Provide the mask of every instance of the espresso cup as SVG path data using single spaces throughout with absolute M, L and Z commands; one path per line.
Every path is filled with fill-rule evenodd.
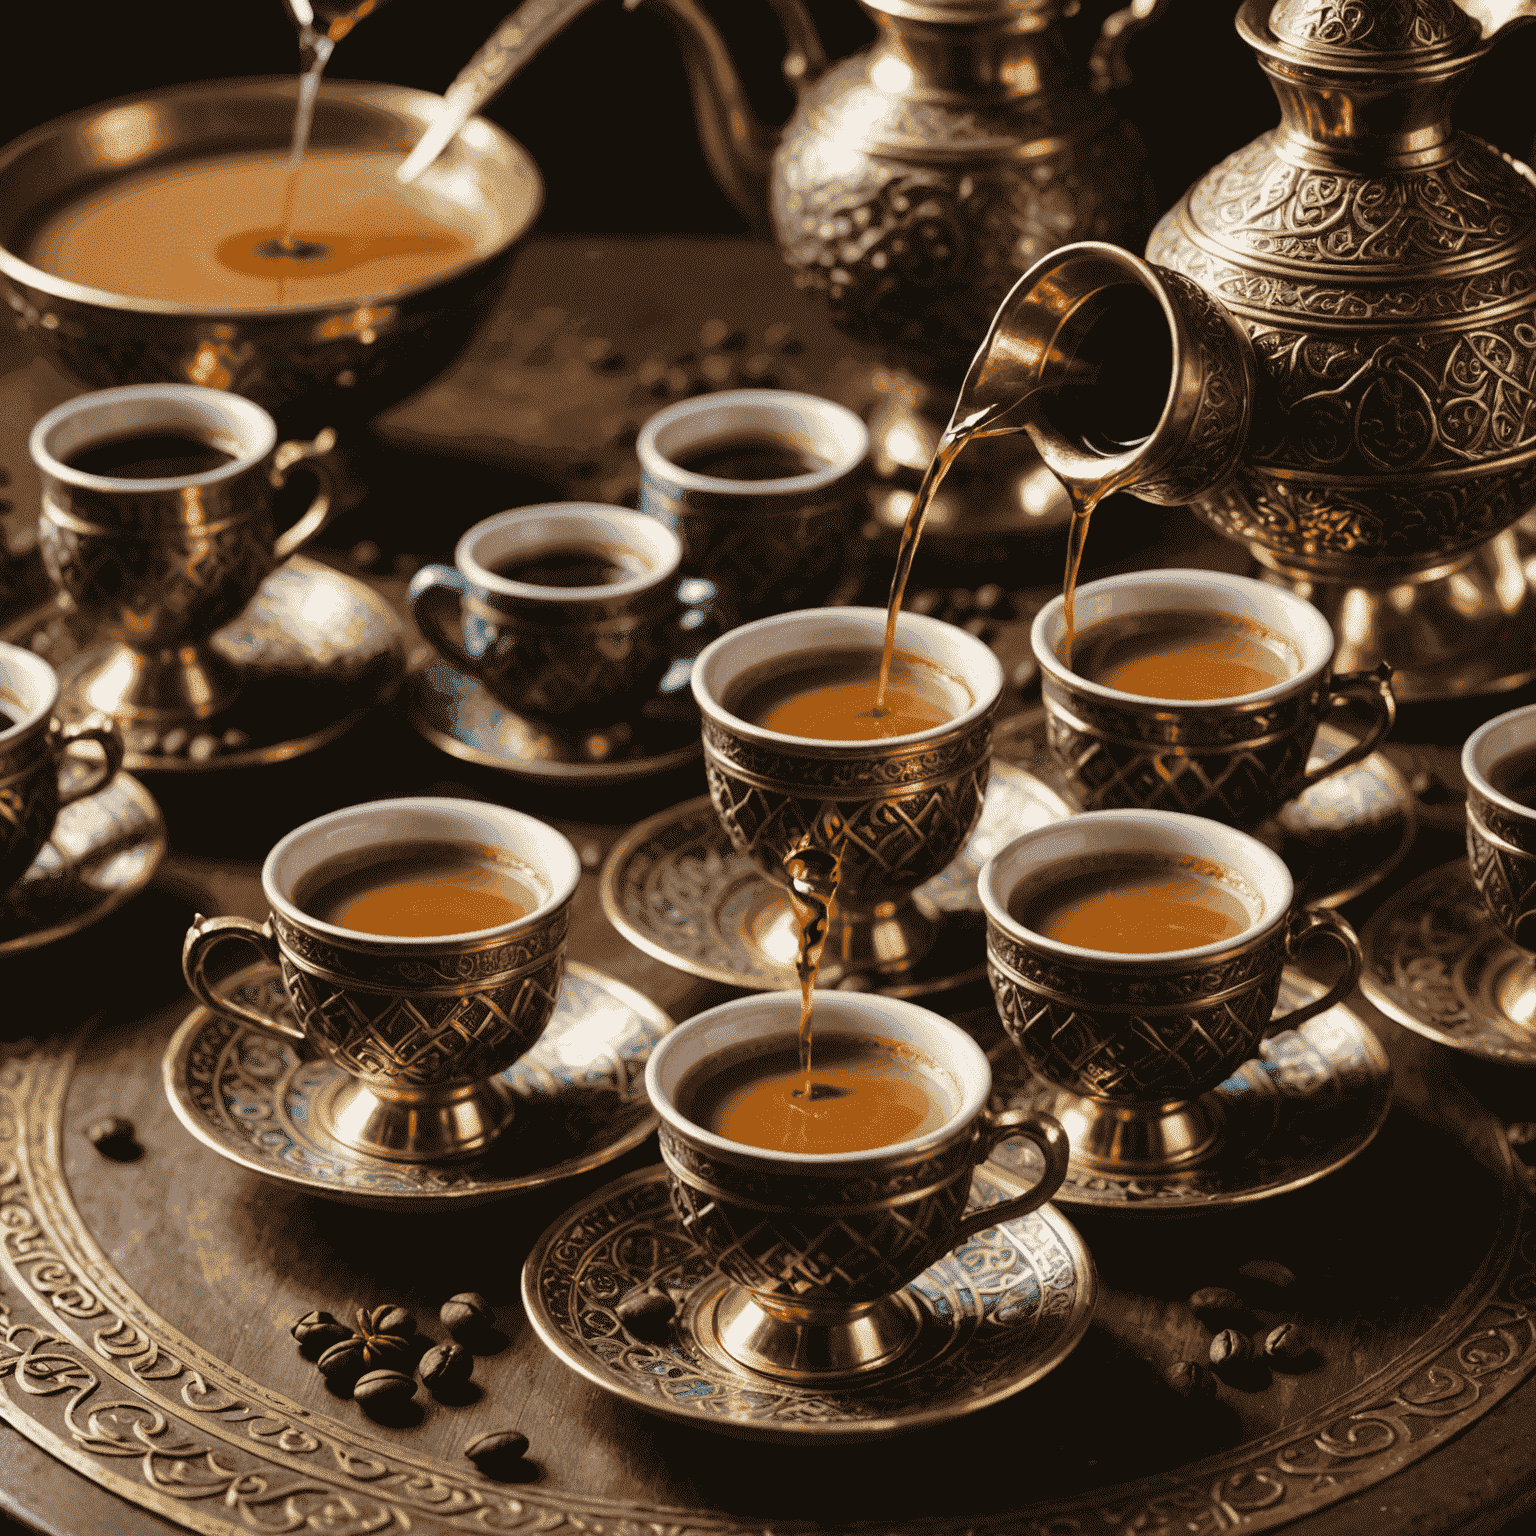
M 1474 731 L 1464 744 L 1461 765 L 1466 784 L 1466 843 L 1471 874 L 1484 906 L 1499 929 L 1520 949 L 1536 951 L 1536 807 L 1515 796 L 1532 777 L 1528 769 L 1536 760 L 1536 705 L 1501 714 Z
M 510 1123 L 515 1100 L 500 1074 L 535 1044 L 553 1014 L 562 978 L 569 909 L 580 874 L 579 860 L 565 836 L 529 816 L 500 806 L 458 799 L 413 797 L 347 807 L 300 826 L 275 844 L 262 866 L 262 885 L 270 916 L 260 924 L 239 916 L 196 917 L 183 944 L 183 971 L 198 1001 L 220 1017 L 311 1047 L 343 1070 L 336 1091 L 318 1096 L 313 1111 L 322 1128 L 338 1141 L 373 1156 L 421 1162 L 480 1152 Z M 376 848 L 382 861 L 397 845 L 414 841 L 456 844 L 496 857 L 539 902 L 519 919 L 473 932 L 419 937 L 370 934 L 323 921 L 301 907 L 295 897 L 307 877 L 336 857 Z M 231 939 L 249 945 L 279 971 L 290 1010 L 269 1013 L 213 985 L 206 971 L 213 949 Z
M 1223 616 L 1238 627 L 1267 632 L 1291 675 L 1274 685 L 1228 698 L 1208 700 L 1145 697 L 1092 681 L 1061 660 L 1066 631 L 1064 601 L 1058 595 L 1036 616 L 1030 636 L 1040 670 L 1050 746 L 1084 809 L 1140 808 L 1189 812 L 1237 826 L 1257 826 L 1290 799 L 1370 755 L 1396 719 L 1389 668 L 1332 676 L 1334 638 L 1328 622 L 1312 605 L 1284 590 L 1248 578 L 1204 571 L 1173 569 L 1130 573 L 1086 583 L 1075 591 L 1076 638 L 1096 624 L 1121 619 L 1150 634 L 1161 615 L 1196 612 Z M 1362 741 L 1325 764 L 1308 767 L 1317 727 L 1334 709 L 1362 702 L 1375 718 Z
M 646 1068 L 646 1088 L 661 1119 L 659 1137 L 673 1202 L 684 1228 L 731 1287 L 712 1309 L 710 1328 L 720 1347 L 743 1364 L 764 1374 L 802 1381 L 857 1374 L 891 1364 L 917 1333 L 918 1317 L 894 1298 L 909 1281 L 976 1232 L 1023 1216 L 1051 1199 L 1067 1171 L 1067 1142 L 1057 1122 L 1035 1111 L 987 1109 L 992 1074 L 985 1054 L 960 1027 L 912 1003 L 876 995 L 818 991 L 814 997 L 816 1039 L 839 1035 L 888 1040 L 915 1062 L 948 1112 L 940 1128 L 888 1146 L 846 1153 L 796 1154 L 731 1141 L 695 1121 L 678 1093 L 691 1075 L 717 1061 L 736 1061 L 758 1041 L 765 1052 L 795 1049 L 801 999 L 794 993 L 765 993 L 738 999 L 703 1012 L 672 1032 L 653 1052 Z M 965 1216 L 973 1169 L 1003 1140 L 1023 1135 L 1039 1147 L 1047 1165 L 1039 1183 L 1022 1195 Z
M 679 650 L 677 576 L 681 552 L 676 535 L 653 519 L 627 509 L 587 503 L 556 503 L 501 512 L 475 525 L 457 542 L 454 568 L 432 564 L 417 572 L 408 592 L 413 616 L 425 636 L 451 665 L 473 677 L 509 709 L 521 714 L 555 717 L 613 709 L 625 696 L 642 699 L 654 690 Z M 562 555 L 583 556 L 612 573 L 613 579 L 579 586 L 542 584 L 497 573 Z
M 780 390 L 738 390 L 710 394 L 676 403 L 651 417 L 635 443 L 642 470 L 641 510 L 675 530 L 682 543 L 684 574 L 709 580 L 717 591 L 717 611 L 724 627 L 790 609 L 815 606 L 832 595 L 845 571 L 850 538 L 866 516 L 864 488 L 868 433 L 860 419 L 846 407 L 812 395 Z M 795 473 L 750 478 L 684 468 L 688 461 L 732 443 L 776 445 L 807 466 Z
M 1263 1038 L 1328 1010 L 1352 991 L 1362 966 L 1359 942 L 1347 921 L 1333 911 L 1300 907 L 1285 862 L 1255 838 L 1203 817 L 1149 810 L 1089 812 L 1023 835 L 989 860 L 977 880 L 987 920 L 988 972 L 1003 1025 L 1030 1067 L 1066 1094 L 1055 1110 L 1071 1136 L 1074 1156 L 1092 1167 L 1120 1170 L 1165 1169 L 1190 1163 L 1217 1149 L 1221 1125 L 1209 1102 L 1199 1100 L 1251 1056 Z M 1228 938 L 1193 947 L 1152 953 L 1087 948 L 1038 933 L 1010 914 L 1010 901 L 1024 885 L 1047 886 L 1051 875 L 1146 862 L 1216 865 L 1249 916 L 1248 924 Z M 1332 935 L 1347 951 L 1348 969 L 1324 996 L 1281 1018 L 1272 1018 L 1285 962 L 1314 934 Z
M 992 722 L 1002 690 L 1002 666 L 983 641 L 944 621 L 903 611 L 898 617 L 895 649 L 926 661 L 953 684 L 956 707 L 953 717 L 931 729 L 870 741 L 839 741 L 789 735 L 740 718 L 726 702 L 748 673 L 767 658 L 815 666 L 827 652 L 881 650 L 887 611 L 875 608 L 822 608 L 777 615 L 733 629 L 707 646 L 694 663 L 691 683 L 702 713 L 706 775 L 716 813 L 734 845 L 773 882 L 788 889 L 787 859 L 813 849 L 839 864 L 835 909 L 821 967 L 824 981 L 855 973 L 898 973 L 911 968 L 935 940 L 937 922 L 909 899 L 915 888 L 940 872 L 961 852 L 981 813 L 990 767 Z
M 125 720 L 205 719 L 229 706 L 239 689 L 239 675 L 205 642 L 244 609 L 267 574 L 320 532 L 334 510 L 328 468 L 321 460 L 334 441 L 328 433 L 311 444 L 277 443 L 276 424 L 263 408 L 236 395 L 191 385 L 144 384 L 95 391 L 66 402 L 43 415 L 30 436 L 30 450 L 44 484 L 40 534 L 42 557 L 54 584 L 117 645 L 70 675 L 71 690 L 93 707 Z M 149 433 L 197 438 L 231 456 L 228 462 L 204 472 L 148 477 L 89 473 L 66 462 L 88 447 Z M 301 461 L 321 482 L 320 492 L 296 524 L 275 537 L 272 496 Z
M 0 892 L 7 890 L 24 874 L 48 840 L 60 808 L 99 792 L 113 779 L 121 764 L 125 745 L 115 721 L 101 715 L 76 725 L 63 726 L 55 713 L 59 692 L 59 681 L 49 664 L 32 652 L 0 642 L 0 748 Z M 61 777 L 64 760 L 82 757 L 75 749 L 84 742 L 96 742 L 102 751 L 100 761 L 88 754 L 84 776 Z

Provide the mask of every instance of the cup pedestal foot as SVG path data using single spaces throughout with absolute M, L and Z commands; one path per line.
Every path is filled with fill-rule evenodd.
M 329 1091 L 317 1095 L 312 1110 L 318 1132 L 351 1150 L 393 1161 L 423 1162 L 449 1160 L 484 1152 L 512 1120 L 516 1098 L 504 1080 L 496 1078 L 437 1094 L 390 1092 L 374 1089 L 342 1076 Z
M 85 652 L 59 669 L 61 685 L 73 713 L 107 712 L 125 726 L 150 724 L 163 730 L 179 723 L 191 724 L 222 713 L 233 703 L 241 688 L 241 676 L 232 664 L 204 645 L 189 645 L 150 656 L 121 644 Z
M 836 909 L 818 970 L 817 986 L 864 990 L 877 989 L 881 981 L 910 971 L 934 947 L 942 921 L 911 897 L 865 912 L 851 913 Z M 757 900 L 741 904 L 732 939 L 786 967 L 794 966 L 798 943 L 798 919 L 781 886 L 764 884 Z
M 922 1317 L 904 1290 L 860 1309 L 819 1315 L 788 1305 L 780 1307 L 762 1303 L 742 1287 L 729 1285 L 707 1297 L 696 1322 L 699 1339 L 712 1354 L 762 1376 L 805 1385 L 845 1381 L 889 1368 L 908 1351 L 922 1331 Z
M 1060 1122 L 1068 1136 L 1074 1165 L 1100 1173 L 1169 1173 L 1195 1166 L 1218 1152 L 1224 1139 L 1221 1109 L 1208 1095 L 1199 1099 L 1142 1105 L 1102 1102 L 1058 1088 L 1054 1101 L 1043 1106 Z

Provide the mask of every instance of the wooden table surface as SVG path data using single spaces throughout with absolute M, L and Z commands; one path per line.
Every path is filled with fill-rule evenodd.
M 467 1438 L 509 1424 L 527 1433 L 538 1478 L 525 1486 L 482 1484 L 490 1503 L 450 1518 L 349 1470 L 316 1492 L 291 1470 L 262 1472 L 119 1411 L 120 1448 L 107 1457 L 89 1417 L 111 1401 L 110 1384 L 28 1403 L 74 1451 L 71 1463 L 0 1423 L 0 1508 L 28 1527 L 72 1535 L 170 1531 L 173 1523 L 100 1485 L 109 1473 L 177 1508 L 182 1528 L 291 1531 L 571 1529 L 622 1532 L 788 1528 L 800 1524 L 1031 1532 L 1215 1532 L 1297 1516 L 1310 1536 L 1349 1532 L 1494 1532 L 1536 1505 L 1536 1394 L 1523 1289 L 1493 1301 L 1501 1279 L 1478 1268 L 1516 1230 L 1521 1204 L 1500 1126 L 1530 1117 L 1526 1076 L 1497 1072 L 1417 1037 L 1356 1002 L 1392 1056 L 1398 1101 L 1379 1139 L 1351 1165 L 1313 1187 L 1238 1213 L 1167 1223 L 1073 1216 L 1098 1265 L 1103 1295 L 1095 1323 L 1071 1359 L 1020 1397 L 937 1432 L 833 1451 L 740 1443 L 646 1416 L 578 1379 L 539 1345 L 517 1303 L 520 1263 L 535 1237 L 573 1203 L 625 1171 L 655 1163 L 655 1142 L 604 1169 L 537 1194 L 449 1217 L 387 1217 L 281 1191 L 204 1150 L 175 1121 L 160 1086 L 160 1053 L 190 1006 L 178 972 L 179 941 L 194 910 L 263 916 L 257 871 L 270 843 L 298 822 L 357 800 L 421 792 L 485 796 L 547 818 L 570 836 L 585 864 L 567 953 L 629 982 L 679 1020 L 732 994 L 641 954 L 601 915 L 596 872 L 613 843 L 639 818 L 704 790 L 699 767 L 599 792 L 534 786 L 451 760 L 416 737 L 397 710 L 383 710 L 323 752 L 270 769 L 154 779 L 174 850 L 149 892 L 91 931 L 0 966 L 4 1051 L 0 1103 L 28 1062 L 71 1058 L 56 1155 L 76 1215 L 54 1212 L 186 1346 L 160 1366 L 187 1414 L 204 1409 L 217 1364 L 360 1443 L 419 1466 L 458 1465 Z M 745 242 L 570 239 L 534 241 L 504 304 L 455 371 L 385 421 L 392 471 L 338 528 L 332 558 L 398 597 L 413 564 L 446 555 L 460 529 L 488 512 L 550 493 L 618 501 L 633 481 L 626 431 L 662 400 L 636 378 L 647 359 L 695 369 L 700 325 L 721 318 L 745 336 L 737 358 L 772 355 L 779 379 L 857 400 L 874 361 L 839 341 L 764 249 Z M 304 1311 L 401 1302 L 434 1332 L 437 1302 L 463 1288 L 483 1291 L 496 1306 L 501 1348 L 476 1360 L 478 1399 L 450 1407 L 426 1397 L 420 1422 L 391 1430 L 327 1393 L 286 1332 Z M 1183 1299 L 1256 1258 L 1280 1259 L 1299 1276 L 1294 1292 L 1255 1299 L 1260 1320 L 1304 1319 L 1321 1357 L 1315 1370 L 1224 1387 L 1216 1412 L 1189 1411 L 1160 1382 L 1166 1363 L 1203 1353 L 1205 1336 Z M 1400 872 L 1345 910 L 1361 922 L 1385 892 L 1461 849 L 1453 746 L 1480 720 L 1526 698 L 1406 711 L 1392 751 L 1424 794 L 1422 835 Z M 1188 515 L 1128 504 L 1096 530 L 1095 571 L 1140 564 L 1242 564 Z M 970 554 L 936 548 L 916 580 L 947 589 L 996 580 L 1030 601 L 1059 579 L 1060 541 L 1047 538 Z M 0 1167 L 0 1304 L 24 1316 L 22 1211 Z M 103 1112 L 134 1119 L 145 1156 L 121 1165 L 99 1157 L 81 1131 Z M 1392 1363 L 1447 1319 L 1460 1322 L 1453 1348 L 1407 1379 Z M 985 1033 L 989 999 L 974 987 L 938 1005 Z M 791 324 L 800 349 L 772 351 L 762 332 L 779 319 Z M 0 1352 L 0 1409 L 22 1400 Z M 1517 1280 L 1536 1263 L 1523 1249 L 1510 1258 Z

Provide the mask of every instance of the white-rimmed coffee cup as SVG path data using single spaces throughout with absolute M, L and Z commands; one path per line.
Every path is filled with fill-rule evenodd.
M 375 1156 L 420 1161 L 482 1150 L 511 1120 L 513 1097 L 498 1076 L 534 1044 L 553 1014 L 561 979 L 570 906 L 580 874 L 580 861 L 568 840 L 553 828 L 510 808 L 461 799 L 414 797 L 346 807 L 298 827 L 276 843 L 263 864 L 261 884 L 271 914 L 260 925 L 242 917 L 196 917 L 183 944 L 183 970 L 198 1001 L 224 1018 L 315 1047 L 348 1075 L 339 1092 L 317 1101 L 315 1112 L 337 1140 Z M 323 864 L 344 856 L 362 866 L 370 849 L 384 862 L 400 844 L 451 843 L 499 864 L 536 898 L 536 906 L 515 920 L 470 933 L 412 936 L 376 935 L 338 926 L 309 913 L 303 905 L 304 884 Z M 279 972 L 292 1014 L 266 1011 L 214 985 L 206 971 L 213 948 L 228 939 L 243 939 Z
M 1509 759 L 1536 753 L 1536 708 L 1535 704 L 1499 715 L 1474 731 L 1464 744 L 1460 763 L 1467 786 L 1466 841 L 1470 869 L 1483 904 L 1499 929 L 1519 948 L 1536 951 L 1536 810 L 1494 786 L 1498 768 Z

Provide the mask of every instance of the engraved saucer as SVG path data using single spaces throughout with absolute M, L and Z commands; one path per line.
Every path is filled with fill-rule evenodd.
M 754 991 L 796 988 L 797 925 L 787 896 L 744 855 L 735 851 L 707 796 L 676 805 L 638 824 L 613 850 L 601 873 L 603 910 L 618 931 L 639 948 L 686 973 Z M 992 854 L 1025 831 L 1065 818 L 1072 810 L 1065 798 L 1032 774 L 1012 764 L 994 760 L 981 818 L 962 853 L 949 867 L 917 889 L 915 899 L 940 914 L 943 926 L 931 950 L 909 971 L 879 981 L 874 990 L 895 998 L 924 996 L 979 979 L 985 974 L 985 923 L 976 889 L 976 873 Z M 847 986 L 863 979 L 852 975 L 840 984 Z
M 1536 1066 L 1536 977 L 1530 957 L 1509 942 L 1484 908 L 1465 859 L 1458 859 L 1418 877 L 1384 902 L 1361 931 L 1364 966 L 1361 989 L 1378 1008 L 1417 1033 L 1462 1052 L 1509 1065 Z
M 1050 1205 L 1016 1221 L 985 1230 L 925 1271 L 906 1290 L 922 1317 L 922 1334 L 895 1366 L 856 1383 L 806 1387 L 753 1373 L 724 1354 L 712 1335 L 711 1320 L 725 1283 L 687 1236 L 671 1205 L 665 1172 L 659 1167 L 639 1170 L 607 1186 L 565 1214 L 542 1235 L 523 1266 L 522 1293 L 526 1314 L 542 1341 L 563 1363 L 614 1395 L 655 1414 L 737 1437 L 807 1445 L 873 1440 L 962 1417 L 1017 1393 L 1043 1377 L 1069 1355 L 1087 1329 L 1096 1301 L 1097 1277 L 1089 1252 L 1070 1223 Z M 670 1294 L 678 1308 L 665 1337 L 654 1342 L 631 1335 L 612 1309 L 628 1290 L 649 1284 Z M 970 1208 L 997 1202 L 1028 1187 L 1027 1182 L 986 1164 L 973 1177 Z
M 60 809 L 50 838 L 19 882 L 0 895 L 0 957 L 47 945 L 98 922 L 144 888 L 153 877 L 167 850 L 166 830 L 157 804 L 142 784 L 121 771 L 102 791 Z M 64 780 L 89 771 L 84 764 L 65 757 Z
M 578 786 L 622 783 L 671 770 L 697 759 L 702 751 L 698 711 L 689 688 L 687 662 L 674 663 L 654 695 L 625 718 L 603 726 L 572 729 L 553 721 L 536 721 L 509 710 L 477 682 L 438 658 L 410 678 L 407 701 L 408 718 L 418 732 L 440 749 L 460 759 L 501 770 L 520 778 Z
M 217 717 L 165 729 L 125 721 L 125 766 L 134 771 L 191 772 L 249 767 L 306 755 L 340 736 L 397 687 L 405 669 L 404 626 L 385 600 L 366 584 L 300 553 L 269 574 L 241 615 L 211 638 L 211 647 L 239 669 L 243 689 L 232 706 Z M 60 676 L 60 717 L 75 720 L 90 711 L 72 692 L 72 683 L 100 654 L 93 635 L 81 616 L 50 602 L 0 628 L 0 639 L 28 647 L 48 661 Z
M 1201 1100 L 1222 1122 L 1222 1137 L 1213 1152 L 1196 1163 L 1168 1172 L 1107 1173 L 1074 1160 L 1054 1201 L 1064 1205 L 1141 1216 L 1178 1216 L 1232 1208 L 1301 1188 L 1348 1163 L 1374 1139 L 1392 1105 L 1391 1067 L 1385 1052 L 1367 1025 L 1347 1006 L 1339 1005 L 1293 1029 L 1263 1040 L 1259 1054 Z M 1034 1076 L 1010 1040 L 990 1049 L 994 1080 L 993 1108 L 1027 1107 L 1070 1116 L 1074 1096 Z M 1032 1145 L 1016 1138 L 995 1150 L 990 1163 L 1034 1179 L 1042 1166 Z M 1322 995 L 1323 986 L 1289 969 L 1284 973 L 1277 1007 L 1292 1010 Z
M 634 989 L 592 968 L 568 962 L 554 1016 L 538 1043 L 503 1075 L 520 1099 L 513 1125 L 491 1150 L 477 1157 L 432 1165 L 373 1159 L 329 1139 L 312 1108 L 342 1081 L 342 1071 L 327 1060 L 302 1057 L 296 1047 L 196 1008 L 179 1027 L 162 1060 L 164 1086 L 174 1111 L 194 1137 L 229 1161 L 302 1192 L 379 1210 L 420 1213 L 466 1208 L 552 1183 L 598 1167 L 637 1146 L 658 1124 L 644 1087 L 644 1069 L 652 1046 L 672 1028 L 672 1019 Z M 288 1007 L 276 968 L 257 964 L 233 977 L 226 989 L 273 1014 Z

